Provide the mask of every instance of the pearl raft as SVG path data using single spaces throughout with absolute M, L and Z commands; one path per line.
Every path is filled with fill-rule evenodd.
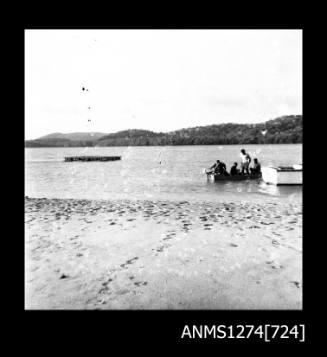
M 65 157 L 65 162 L 80 161 L 112 161 L 121 160 L 121 156 L 71 156 L 69 157 Z

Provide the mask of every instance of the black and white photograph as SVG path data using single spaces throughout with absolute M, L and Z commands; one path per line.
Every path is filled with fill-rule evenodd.
M 25 106 L 24 141 L 25 206 L 24 271 L 25 310 L 303 310 L 302 157 L 302 82 L 302 29 L 24 29 Z

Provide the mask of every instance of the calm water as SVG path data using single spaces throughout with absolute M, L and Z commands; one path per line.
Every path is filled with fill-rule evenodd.
M 201 200 L 217 201 L 222 200 L 289 200 L 302 201 L 302 187 L 277 187 L 256 181 L 220 183 L 208 182 L 202 170 L 212 165 L 218 158 L 226 163 L 228 170 L 234 161 L 240 162 L 239 152 L 242 146 L 236 145 L 230 146 L 183 146 L 161 147 L 116 147 L 94 148 L 25 148 L 25 195 L 32 197 L 63 198 L 114 199 L 126 198 L 135 199 Z M 302 145 L 298 144 L 290 145 L 248 145 L 243 147 L 251 154 L 252 158 L 257 157 L 263 166 L 272 164 L 279 165 L 291 165 L 295 163 L 302 163 Z M 64 157 L 75 155 L 121 155 L 123 160 L 112 162 L 64 162 Z

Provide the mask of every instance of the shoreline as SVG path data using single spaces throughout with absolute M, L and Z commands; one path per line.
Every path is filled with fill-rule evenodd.
M 245 201 L 217 202 L 196 202 L 160 200 L 102 200 L 25 198 L 25 309 L 302 309 L 302 203 L 272 202 L 266 203 Z
M 129 147 L 174 147 L 195 146 L 236 146 L 240 147 L 246 145 L 246 146 L 271 145 L 303 145 L 303 142 L 281 143 L 271 142 L 273 143 L 251 143 L 245 144 L 247 143 L 239 144 L 186 144 L 164 145 L 122 145 L 100 146 L 47 146 L 25 146 L 24 148 L 58 148 L 83 148 L 81 149 L 90 148 L 111 148 L 116 147 L 114 148 Z M 32 140 L 38 140 L 36 139 L 29 139 Z

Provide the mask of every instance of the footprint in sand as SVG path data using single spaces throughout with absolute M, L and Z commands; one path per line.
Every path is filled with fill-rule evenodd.
M 283 269 L 284 267 L 284 266 L 274 261 L 266 261 L 266 264 L 270 265 L 272 269 Z
M 134 258 L 128 260 L 124 263 L 120 265 L 123 269 L 124 268 L 128 265 L 133 264 L 133 262 L 137 260 L 138 259 L 139 259 L 138 257 L 134 257 Z
M 189 223 L 184 223 L 183 226 L 183 228 L 188 228 L 193 224 Z
M 135 285 L 139 287 L 140 286 L 144 286 L 148 284 L 147 282 L 134 282 L 134 286 Z
M 99 293 L 102 293 L 108 290 L 109 289 L 108 286 L 110 283 L 111 282 L 114 280 L 110 278 L 108 280 L 102 283 L 103 289 L 102 287 L 99 291 Z
M 162 239 L 163 241 L 170 240 L 173 238 L 170 236 L 168 236 Z
M 297 281 L 291 281 L 290 283 L 294 284 L 297 288 L 300 288 L 300 283 Z
M 155 250 L 158 252 L 162 252 L 163 251 L 165 247 L 163 246 L 160 247 Z
M 282 235 L 276 232 L 272 232 L 273 234 L 278 236 L 282 236 Z
M 103 304 L 102 305 L 107 303 L 107 300 L 105 299 L 100 299 L 96 302 L 99 304 Z M 100 308 L 95 308 L 95 310 L 100 310 Z

